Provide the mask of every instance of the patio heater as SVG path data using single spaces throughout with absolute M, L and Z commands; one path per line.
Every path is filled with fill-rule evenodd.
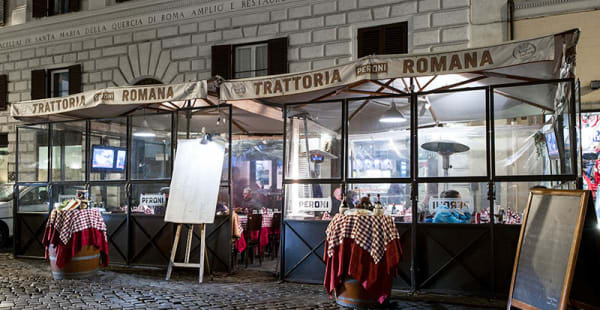
M 421 147 L 426 150 L 437 153 L 442 157 L 443 163 L 444 176 L 447 177 L 449 168 L 451 168 L 449 161 L 450 155 L 463 152 L 469 151 L 470 148 L 466 145 L 456 142 L 439 140 L 441 141 L 433 141 L 422 144 Z M 447 190 L 447 184 L 444 185 L 445 190 Z

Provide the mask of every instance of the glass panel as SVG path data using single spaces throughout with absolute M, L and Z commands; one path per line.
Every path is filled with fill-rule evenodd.
M 132 132 L 131 177 L 133 179 L 147 179 L 170 178 L 171 174 L 171 129 L 172 123 L 171 118 L 171 114 L 159 114 L 153 115 L 136 116 L 132 117 Z
M 495 214 L 494 218 L 496 223 L 511 224 L 521 224 L 526 206 L 527 206 L 530 189 L 535 187 L 544 188 L 552 188 L 552 184 L 549 182 L 510 182 L 496 183 L 494 212 Z
M 201 139 L 203 135 L 203 132 L 212 135 L 213 139 L 219 138 L 225 141 L 225 148 L 222 175 L 222 181 L 227 182 L 229 174 L 229 154 L 228 156 L 229 148 L 228 142 L 229 138 L 229 123 L 228 116 L 229 112 L 228 108 L 223 108 L 219 109 L 215 108 L 213 109 L 208 109 L 194 110 L 189 113 L 189 135 L 190 139 Z M 185 120 L 180 119 L 179 126 L 179 131 L 186 129 L 181 126 L 187 126 Z M 183 139 L 186 136 L 180 137 Z
M 463 91 L 448 93 L 427 95 L 426 98 L 419 98 L 418 105 L 419 114 L 418 119 L 418 149 L 419 169 L 418 176 L 423 177 L 463 176 L 487 176 L 486 125 L 486 100 L 485 91 Z
M 370 199 L 373 206 L 377 201 L 377 195 L 379 194 L 380 201 L 385 214 L 393 216 L 396 222 L 412 222 L 412 209 L 410 197 L 410 184 L 400 184 L 396 183 L 392 184 L 387 183 L 387 184 L 382 183 L 380 184 L 360 184 L 348 185 L 349 190 L 347 192 L 347 205 L 351 208 L 359 204 L 361 199 L 370 195 Z
M 583 174 L 582 176 L 584 180 L 583 184 L 585 189 L 591 190 L 595 199 L 598 186 L 600 182 L 600 161 L 598 157 L 598 152 L 600 152 L 600 113 L 583 113 L 581 116 L 581 132 L 582 162 Z
M 98 185 L 96 186 L 91 186 L 90 199 L 94 202 L 95 206 L 101 209 L 105 214 L 114 213 L 127 213 L 127 193 L 124 185 Z
M 154 184 L 136 184 L 132 185 L 132 214 L 143 214 L 160 216 L 164 216 L 166 209 L 169 190 L 169 183 L 158 183 Z
M 240 47 L 236 47 L 235 52 L 235 78 L 242 78 L 249 77 L 253 76 L 251 71 L 252 69 L 252 46 L 242 46 Z
M 561 97 L 565 102 L 565 111 L 556 117 L 553 115 L 555 97 L 561 88 L 554 84 L 535 85 L 503 88 L 494 89 L 495 145 L 495 163 L 496 175 L 549 175 L 570 174 L 570 167 L 569 118 L 568 111 L 569 97 Z M 562 83 L 561 86 L 565 86 L 569 83 Z
M 53 208 L 58 208 L 59 205 L 65 201 L 72 200 L 70 199 L 75 199 L 78 192 L 85 192 L 85 185 L 81 184 L 82 185 L 56 185 L 56 184 L 52 186 L 52 203 Z
M 48 178 L 49 155 L 48 150 L 48 134 L 47 125 L 39 125 L 34 127 L 19 127 L 18 130 L 18 177 L 18 182 L 46 182 Z
M 48 207 L 49 201 L 48 186 L 18 186 L 19 194 L 18 208 L 18 212 L 31 212 L 48 213 L 49 205 Z
M 51 133 L 52 145 L 53 149 L 52 154 L 52 181 L 85 181 L 86 140 L 86 121 L 77 121 L 79 122 L 57 123 L 52 125 Z
M 485 213 L 489 214 L 489 202 L 487 192 L 487 183 L 429 183 L 427 184 L 419 184 L 418 202 L 419 222 L 432 223 L 461 223 L 465 224 L 474 223 L 482 223 L 486 221 Z
M 234 207 L 238 209 L 251 208 L 257 205 L 268 209 L 281 210 L 282 200 L 282 162 L 283 142 L 280 137 L 268 137 L 270 138 L 258 139 L 236 140 L 232 142 L 233 153 L 232 156 L 232 202 Z
M 285 184 L 285 196 L 286 200 L 285 215 L 285 219 L 308 220 L 328 220 L 338 213 L 341 202 L 341 184 Z
M 258 74 L 259 70 L 260 70 L 267 69 L 268 65 L 268 48 L 266 44 L 262 44 L 264 45 L 257 45 L 256 48 L 255 66 L 254 70 L 258 71 L 256 72 L 258 73 L 254 76 L 261 76 Z
M 218 196 L 216 209 L 215 211 L 215 215 L 226 215 L 230 213 L 231 212 L 230 208 L 229 199 L 228 187 L 220 187 Z
M 304 104 L 287 107 L 287 144 L 289 148 L 286 153 L 287 159 L 287 169 L 286 178 L 291 179 L 329 179 L 342 178 L 342 150 L 343 146 L 341 134 L 342 130 L 342 104 L 338 102 L 332 103 Z
M 386 98 L 355 101 L 350 101 L 348 110 L 349 120 L 349 127 L 348 140 L 349 145 L 348 164 L 349 173 L 351 178 L 410 178 L 410 107 L 409 98 Z
M 52 81 L 52 92 L 51 97 L 63 97 L 69 95 L 69 75 L 68 71 L 51 71 Z
M 94 120 L 90 122 L 91 130 L 90 136 L 92 148 L 93 149 L 98 146 L 108 146 L 122 149 L 126 149 L 127 145 L 127 121 L 125 117 L 121 118 L 102 120 Z M 106 170 L 99 170 L 91 169 L 91 164 L 90 162 L 90 167 L 91 171 L 90 176 L 91 181 L 108 180 L 121 180 L 125 179 L 125 171 L 121 172 L 117 170 L 110 171 Z M 93 158 L 93 150 L 92 152 L 92 160 Z

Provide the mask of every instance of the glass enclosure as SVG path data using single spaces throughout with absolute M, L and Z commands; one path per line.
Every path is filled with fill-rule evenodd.
M 223 139 L 227 148 L 216 213 L 227 221 L 230 208 L 230 158 L 231 106 L 224 105 L 219 108 L 197 108 L 180 110 L 176 112 L 148 113 L 144 111 L 136 115 L 106 119 L 83 120 L 24 126 L 17 129 L 18 148 L 17 153 L 17 188 L 20 194 L 17 203 L 17 222 L 16 229 L 21 231 L 15 249 L 17 255 L 35 255 L 37 240 L 41 237 L 36 226 L 40 226 L 43 234 L 43 222 L 51 210 L 67 200 L 74 199 L 79 192 L 87 193 L 91 205 L 100 209 L 107 224 L 109 244 L 117 262 L 154 265 L 163 263 L 173 240 L 171 225 L 163 221 L 169 194 L 169 188 L 176 143 L 177 139 L 198 139 L 206 132 L 214 139 Z M 257 180 L 267 183 L 263 188 L 281 192 L 281 177 L 270 178 L 266 171 L 281 172 L 282 162 L 275 159 L 277 152 L 272 157 L 259 158 Z M 279 153 L 281 157 L 282 147 L 279 139 Z M 267 167 L 271 160 L 275 167 Z
M 573 141 L 575 123 L 572 93 L 563 91 L 574 85 L 572 79 L 555 82 L 520 83 L 459 89 L 442 89 L 408 95 L 371 97 L 330 102 L 286 105 L 285 183 L 286 219 L 327 220 L 337 213 L 342 193 L 347 194 L 347 206 L 353 207 L 366 198 L 374 205 L 378 196 L 387 214 L 393 215 L 396 222 L 486 224 L 492 221 L 499 224 L 519 224 L 530 187 L 564 187 L 565 182 L 574 182 L 577 176 L 574 170 L 576 155 Z M 310 211 L 307 204 L 316 210 Z

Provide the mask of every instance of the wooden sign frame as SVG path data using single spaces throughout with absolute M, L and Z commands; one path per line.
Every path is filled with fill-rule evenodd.
M 527 205 L 523 219 L 516 254 L 510 288 L 507 309 L 510 310 L 512 306 L 526 310 L 539 310 L 539 308 L 518 300 L 513 299 L 513 295 L 520 254 L 525 231 L 532 200 L 534 195 L 574 196 L 580 196 L 580 201 L 579 212 L 571 244 L 568 262 L 561 292 L 558 310 L 566 310 L 569 303 L 569 296 L 575 270 L 575 266 L 579 249 L 586 214 L 586 210 L 589 197 L 589 191 L 579 190 L 534 189 L 530 191 Z

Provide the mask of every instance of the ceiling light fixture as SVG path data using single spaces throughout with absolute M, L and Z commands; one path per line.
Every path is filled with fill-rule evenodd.
M 379 118 L 379 122 L 384 123 L 403 123 L 407 121 L 403 114 L 399 111 L 398 111 L 394 102 L 392 102 L 390 109 L 383 113 L 383 115 Z
M 152 131 L 148 122 L 146 119 L 144 119 L 140 131 L 133 133 L 133 136 L 138 137 L 147 138 L 156 137 L 156 134 Z

